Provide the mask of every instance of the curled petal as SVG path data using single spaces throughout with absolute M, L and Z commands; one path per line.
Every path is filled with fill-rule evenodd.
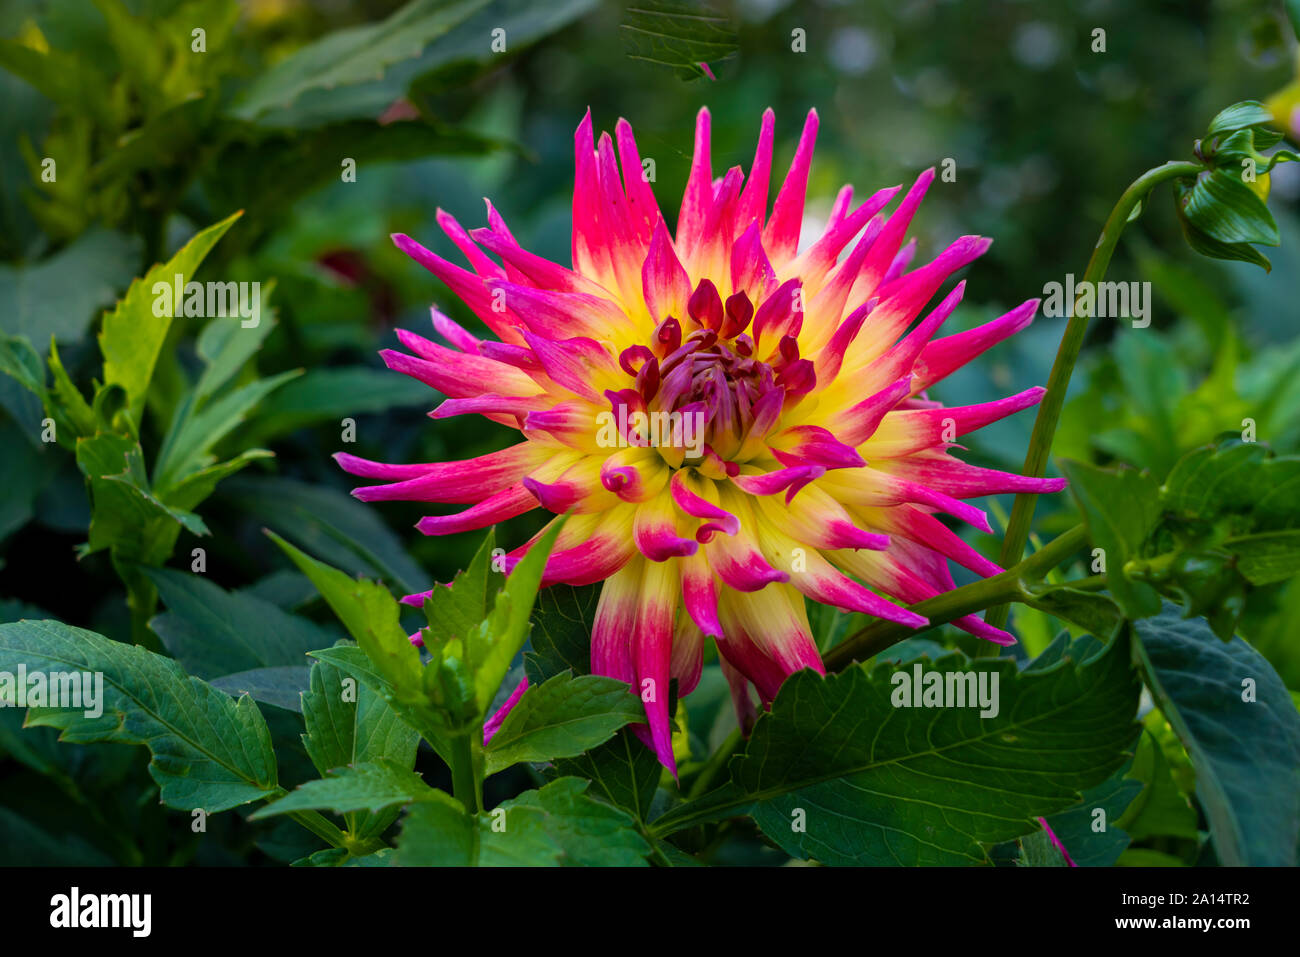
M 417 529 L 427 535 L 442 535 L 481 529 L 529 511 L 539 505 L 536 499 L 521 482 L 487 497 L 467 510 L 448 516 L 426 516 L 417 523 Z

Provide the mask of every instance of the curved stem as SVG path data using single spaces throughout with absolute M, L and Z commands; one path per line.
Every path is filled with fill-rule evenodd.
M 1081 524 L 1064 533 L 1022 562 L 999 575 L 972 583 L 911 606 L 910 610 L 927 617 L 933 627 L 990 607 L 994 604 L 1017 599 L 1024 595 L 1023 584 L 1026 579 L 1036 580 L 1077 551 L 1086 539 L 1086 528 Z M 856 661 L 865 660 L 918 633 L 915 629 L 893 622 L 878 620 L 831 649 L 823 658 L 828 670 L 838 671 Z
M 692 799 L 706 792 L 720 771 L 724 769 L 732 756 L 741 746 L 744 740 L 741 731 L 738 727 L 723 743 L 708 760 L 692 783 L 686 796 Z
M 1073 308 L 1048 380 L 1046 393 L 1039 407 L 1022 472 L 1026 476 L 1041 477 L 1045 472 L 1052 443 L 1073 371 L 1087 330 L 1089 316 Z M 1143 174 L 1126 189 L 1110 213 L 1087 265 L 1079 293 L 1103 279 L 1120 236 L 1138 206 L 1156 186 L 1168 180 L 1196 175 L 1205 169 L 1201 163 L 1170 161 Z M 1032 521 L 1037 493 L 1022 493 L 1016 495 L 1001 552 L 1000 564 L 1006 567 L 1021 561 Z M 985 620 L 995 627 L 1004 628 L 1010 608 L 1004 603 L 990 608 Z

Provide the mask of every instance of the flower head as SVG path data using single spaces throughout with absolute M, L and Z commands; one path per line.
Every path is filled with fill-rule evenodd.
M 482 340 L 434 309 L 433 324 L 448 346 L 399 330 L 406 352 L 385 351 L 386 363 L 447 395 L 433 418 L 473 413 L 518 429 L 524 440 L 504 450 L 461 462 L 387 466 L 340 453 L 338 460 L 351 474 L 386 482 L 354 490 L 365 501 L 394 499 L 467 504 L 463 512 L 421 519 L 420 531 L 440 535 L 482 528 L 540 506 L 556 514 L 573 511 L 547 566 L 543 584 L 603 582 L 591 642 L 592 671 L 631 682 L 647 703 L 643 734 L 666 766 L 673 767 L 668 704 L 670 678 L 687 695 L 699 681 L 705 638 L 714 639 L 743 724 L 757 712 L 750 685 L 766 705 L 791 672 L 824 668 L 805 613 L 804 598 L 917 627 L 927 622 L 884 596 L 911 604 L 953 588 L 949 559 L 983 576 L 1000 572 L 937 517 L 939 513 L 989 531 L 986 515 L 963 499 L 995 493 L 1058 491 L 1061 480 L 1028 478 L 965 464 L 948 453 L 960 436 L 1039 401 L 1041 388 L 973 407 L 945 407 L 925 396 L 929 386 L 1032 321 L 1037 299 L 966 333 L 933 338 L 963 296 L 963 282 L 922 315 L 946 279 L 985 251 L 989 240 L 963 236 L 925 265 L 910 269 L 916 245 L 903 239 L 935 171 L 923 172 L 890 215 L 883 212 L 901 188 L 885 188 L 856 203 L 851 186 L 840 191 L 822 236 L 800 246 L 805 191 L 818 125 L 816 111 L 809 113 L 792 165 L 767 215 L 775 116 L 767 110 L 748 178 L 736 167 L 713 179 L 708 111 L 698 114 L 693 162 L 674 233 L 670 234 L 648 181 L 628 122 L 595 142 L 589 113 L 576 130 L 571 269 L 523 250 L 489 202 L 487 228 L 469 231 L 440 211 L 439 222 L 474 270 L 460 268 L 401 234 L 396 244 L 446 283 L 497 337 Z M 1011 636 L 970 615 L 955 624 L 983 639 L 1010 644 Z M 532 541 L 507 556 L 516 563 Z

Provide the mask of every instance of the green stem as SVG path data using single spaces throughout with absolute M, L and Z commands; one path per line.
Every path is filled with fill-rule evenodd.
M 725 768 L 731 757 L 741 745 L 743 738 L 742 731 L 738 727 L 723 743 L 708 760 L 692 783 L 687 795 L 688 799 L 692 799 L 706 792 L 709 786 L 717 775 Z
M 1074 308 L 1070 317 L 1048 380 L 1046 393 L 1039 407 L 1022 472 L 1026 476 L 1041 477 L 1044 473 L 1072 373 L 1085 337 L 1089 316 Z M 1088 263 L 1079 292 L 1103 280 L 1119 239 L 1134 211 L 1156 186 L 1168 180 L 1198 175 L 1205 168 L 1201 163 L 1170 161 L 1143 174 L 1128 187 L 1110 213 Z M 1036 493 L 1021 493 L 1016 495 L 1001 553 L 1000 564 L 1007 567 L 1020 561 L 1027 541 L 1036 502 Z M 1004 603 L 991 608 L 985 618 L 994 627 L 1005 627 L 1010 607 Z
M 474 770 L 474 761 L 472 739 L 469 734 L 462 734 L 451 738 L 451 767 L 453 783 L 453 793 L 456 799 L 460 801 L 470 815 L 478 815 L 482 802 L 479 782 Z
M 980 580 L 908 607 L 913 611 L 928 618 L 933 627 L 995 605 L 1024 597 L 1023 583 L 1027 580 L 1037 580 L 1074 553 L 1086 540 L 1086 528 L 1081 524 L 1066 532 L 1020 563 L 997 576 Z M 831 649 L 824 657 L 825 666 L 832 671 L 842 670 L 853 662 L 868 659 L 905 639 L 917 635 L 918 631 L 902 624 L 879 619 Z
M 340 848 L 347 844 L 346 834 L 316 811 L 299 811 L 290 813 L 290 817 L 308 830 L 320 837 L 332 846 Z

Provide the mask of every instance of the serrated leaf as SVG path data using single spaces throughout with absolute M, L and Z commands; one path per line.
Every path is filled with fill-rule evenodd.
M 472 819 L 455 800 L 440 794 L 439 799 L 415 804 L 404 819 L 396 853 L 396 863 L 409 866 L 643 866 L 650 849 L 627 813 L 586 795 L 587 782 L 572 778 L 562 778 L 503 803 L 492 812 Z
M 561 516 L 554 520 L 513 569 L 497 595 L 490 614 L 480 627 L 479 639 L 468 643 L 476 700 L 481 711 L 487 709 L 509 670 L 511 662 L 529 636 L 530 619 L 547 559 L 568 516 Z
M 340 121 L 372 121 L 396 100 L 406 95 L 418 103 L 421 97 L 450 89 L 462 89 L 477 73 L 497 67 L 504 59 L 594 10 L 599 0 L 550 0 L 542 5 L 530 0 L 490 0 L 426 45 L 418 55 L 389 65 L 380 75 L 345 87 L 307 89 L 285 108 L 272 107 L 257 115 L 258 127 L 295 128 L 362 125 Z M 507 50 L 493 49 L 493 29 L 503 29 Z
M 1188 453 L 1171 472 L 1161 491 L 1164 508 L 1182 517 L 1209 520 L 1226 512 L 1255 516 L 1251 528 L 1261 531 L 1286 529 L 1300 524 L 1300 456 L 1273 456 L 1266 447 L 1253 443 L 1236 443 L 1221 447 L 1204 447 Z
M 212 686 L 235 697 L 246 694 L 258 702 L 275 706 L 288 711 L 297 712 L 301 710 L 301 696 L 308 687 L 310 666 L 304 665 L 281 665 L 254 669 L 220 676 L 210 681 Z
M 155 466 L 154 483 L 163 493 L 191 475 L 212 465 L 216 459 L 208 452 L 213 446 L 243 422 L 263 398 L 288 381 L 302 374 L 302 370 L 291 370 L 268 378 L 256 380 L 213 400 L 200 411 L 190 414 L 190 403 L 184 404 L 164 443 Z
M 249 449 L 231 459 L 201 469 L 188 475 L 159 496 L 170 507 L 191 510 L 210 496 L 221 481 L 238 472 L 256 460 L 274 458 L 274 453 L 264 449 Z
M 333 636 L 309 620 L 287 613 L 261 598 L 238 592 L 228 592 L 201 575 L 152 567 L 144 572 L 157 588 L 168 611 L 153 618 L 149 624 L 172 656 L 178 659 L 188 672 L 204 679 L 271 666 L 310 666 L 306 653 L 333 644 Z
M 1117 823 L 1142 788 L 1142 783 L 1126 778 L 1126 768 L 1105 781 L 1085 791 L 1081 802 L 1077 806 L 1047 817 L 1047 823 L 1076 866 L 1087 867 L 1105 867 L 1113 865 L 1130 843 L 1131 837 Z M 1064 863 L 1059 851 L 1052 846 L 1049 854 Z
M 222 485 L 222 499 L 237 508 L 245 515 L 289 539 L 327 563 L 356 576 L 379 577 L 406 594 L 417 591 L 415 583 L 425 581 L 425 574 L 403 549 L 401 542 L 375 510 L 336 488 L 286 478 L 263 476 L 241 476 Z
M 1159 515 L 1157 484 L 1150 475 L 1126 468 L 1113 472 L 1082 463 L 1063 461 L 1059 465 L 1069 482 L 1070 492 L 1079 504 L 1093 544 L 1104 551 L 1108 587 L 1128 617 L 1135 618 L 1157 613 L 1160 607 L 1159 598 L 1154 589 L 1145 583 L 1131 581 L 1124 570 L 1125 563 L 1137 556 L 1147 536 L 1154 527 Z
M 1180 738 L 1196 770 L 1197 794 L 1209 820 L 1217 856 L 1227 866 L 1293 866 L 1300 832 L 1300 714 L 1268 661 L 1238 637 L 1224 644 L 1201 619 L 1182 619 L 1178 607 L 1167 603 L 1159 616 L 1133 623 L 1135 642 L 1154 699 Z M 1253 700 L 1246 700 L 1245 680 L 1253 681 Z
M 620 29 L 627 57 L 670 67 L 681 77 L 704 76 L 700 64 L 715 64 L 735 56 L 738 46 L 738 38 L 728 19 L 704 3 L 689 3 L 682 0 L 637 0 L 626 7 Z
M 574 757 L 606 741 L 620 728 L 630 723 L 644 720 L 644 707 L 626 683 L 610 678 L 591 675 L 577 676 L 559 675 L 538 686 L 530 687 L 516 703 L 500 725 L 485 748 L 486 774 L 492 774 L 520 762 L 540 762 Z
M 150 565 L 160 564 L 169 555 L 182 526 L 196 535 L 208 535 L 208 528 L 198 516 L 187 510 L 168 506 L 153 494 L 146 477 L 140 444 L 130 437 L 109 433 L 101 433 L 77 441 L 77 464 L 89 482 L 92 508 L 87 553 L 113 547 L 115 555 Z
M 413 770 L 419 738 L 418 733 L 405 723 L 377 692 L 367 685 L 357 682 L 347 688 L 344 673 L 327 662 L 318 661 L 310 674 L 310 691 L 302 695 L 302 710 L 306 731 L 302 741 L 314 765 L 321 774 L 344 766 L 384 759 L 406 770 Z M 350 833 L 363 837 L 378 836 L 395 820 L 397 811 L 380 814 L 347 814 L 347 828 Z
M 1252 584 L 1258 586 L 1284 581 L 1300 571 L 1300 529 L 1228 538 L 1223 545 L 1236 555 L 1236 569 Z
M 197 399 L 204 399 L 212 395 L 228 381 L 255 355 L 276 324 L 274 317 L 267 315 L 256 326 L 244 327 L 241 319 L 234 317 L 214 317 L 204 327 L 196 340 L 196 351 L 205 364 L 204 370 L 194 389 Z
M 339 669 L 324 661 L 318 661 L 312 670 L 310 688 L 303 696 L 302 709 L 306 731 L 304 745 L 316 768 L 322 773 L 347 765 L 384 758 L 408 769 L 413 768 L 419 736 L 397 716 L 381 697 L 365 684 L 357 687 L 354 696 L 344 683 L 344 675 Z
M 267 725 L 251 698 L 233 699 L 199 679 L 185 675 L 176 662 L 136 646 L 114 642 L 98 634 L 55 621 L 24 621 L 0 626 L 0 671 L 16 673 L 19 666 L 43 673 L 77 671 L 103 674 L 103 717 L 86 717 L 82 710 L 30 709 L 28 725 L 61 728 L 63 741 L 78 743 L 101 741 L 146 745 L 152 754 L 149 772 L 160 788 L 163 802 L 174 808 L 221 811 L 263 798 L 277 790 L 276 762 Z
M 769 712 L 758 719 L 745 751 L 731 761 L 729 784 L 655 819 L 651 829 L 661 835 L 701 821 L 750 813 L 765 833 L 792 856 L 813 858 L 828 864 L 970 864 L 987 860 L 982 846 L 1010 840 L 1037 829 L 1036 817 L 1050 815 L 1081 802 L 1081 791 L 1098 784 L 1123 765 L 1137 732 L 1138 683 L 1128 661 L 1128 641 L 1122 635 L 1099 655 L 1083 663 L 1068 658 L 1042 670 L 1018 672 L 1010 660 L 970 660 L 957 653 L 928 665 L 880 666 L 868 673 L 861 665 L 825 678 L 804 670 L 786 679 Z M 981 719 L 979 707 L 894 707 L 893 697 L 902 687 L 895 674 L 916 675 L 915 668 L 943 675 L 986 672 L 998 675 L 998 713 Z M 803 810 L 803 831 L 791 828 Z
M 379 674 L 389 683 L 400 699 L 412 703 L 425 701 L 421 686 L 422 667 L 418 652 L 400 623 L 398 605 L 384 586 L 375 582 L 353 579 L 344 573 L 312 558 L 272 532 L 269 536 L 313 583 Z
M 300 428 L 326 422 L 336 423 L 342 418 L 412 406 L 429 407 L 431 390 L 423 383 L 411 379 L 395 383 L 388 371 L 360 367 L 310 369 L 301 378 L 288 383 L 260 403 L 256 420 L 249 425 L 249 433 L 257 442 L 265 442 L 269 437 L 282 435 Z
M 1172 776 L 1168 760 L 1151 732 L 1144 732 L 1140 740 L 1129 776 L 1142 785 L 1142 789 L 1116 824 L 1138 841 L 1157 836 L 1177 837 L 1195 841 L 1197 837 L 1197 814 L 1180 791 Z
M 530 681 L 538 684 L 567 670 L 575 674 L 585 674 L 590 672 L 590 643 L 595 614 L 601 591 L 601 584 L 577 587 L 557 583 L 545 589 L 538 595 L 530 638 L 531 650 L 524 655 L 525 670 Z
M 205 257 L 241 214 L 236 213 L 198 233 L 165 264 L 156 265 L 141 279 L 133 280 L 126 294 L 111 311 L 105 313 L 98 339 L 104 362 L 104 385 L 121 385 L 128 394 L 133 418 L 138 422 L 155 365 L 173 319 L 168 316 L 154 316 L 154 284 L 162 281 L 174 290 L 176 276 L 180 274 L 182 286 L 191 279 Z M 180 304 L 173 293 L 169 297 L 171 307 L 170 314 L 174 316 Z
M 254 120 L 271 110 L 288 108 L 299 96 L 314 90 L 334 90 L 382 79 L 386 71 L 396 64 L 419 56 L 427 45 L 485 5 L 486 0 L 413 0 L 380 22 L 341 29 L 307 45 L 269 70 L 247 89 L 236 104 L 232 115 L 245 120 Z
M 250 820 L 259 820 L 282 814 L 306 810 L 327 810 L 338 814 L 365 811 L 373 814 L 416 801 L 428 800 L 438 793 L 426 783 L 419 774 L 392 761 L 380 759 L 336 769 L 321 779 L 304 783 L 284 797 L 269 804 L 250 816 Z
M 630 729 L 625 728 L 617 732 L 611 740 L 579 756 L 555 761 L 555 769 L 559 776 L 574 776 L 590 780 L 592 785 L 588 793 L 628 811 L 643 823 L 649 821 L 651 804 L 663 770 L 654 752 L 635 738 Z
M 27 337 L 42 350 L 53 338 L 61 342 L 74 342 L 84 335 L 98 309 L 114 301 L 120 289 L 130 282 L 137 262 L 138 242 L 122 234 L 96 228 L 86 233 L 56 254 L 41 262 L 26 266 L 0 265 L 0 332 Z
M 457 574 L 449 585 L 435 585 L 425 603 L 424 608 L 429 624 L 425 634 L 427 643 L 434 644 L 444 639 L 458 638 L 464 641 L 474 637 L 491 608 L 490 597 L 500 590 L 505 577 L 492 568 L 495 540 L 495 530 L 490 530 L 465 569 Z

